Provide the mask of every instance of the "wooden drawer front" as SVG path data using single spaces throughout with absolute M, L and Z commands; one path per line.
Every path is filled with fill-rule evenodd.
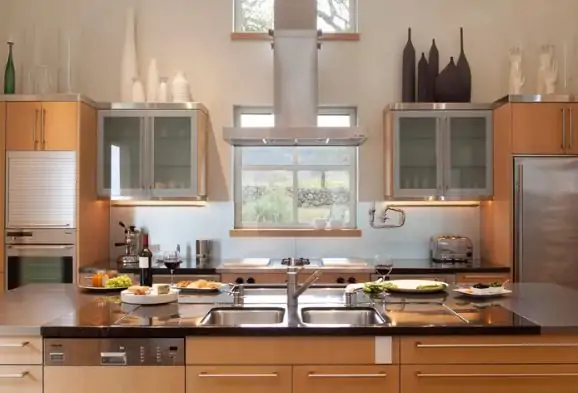
M 399 366 L 298 366 L 293 368 L 293 393 L 348 393 L 353 392 L 376 393 L 398 393 Z
M 477 274 L 469 273 L 465 273 L 461 274 L 456 274 L 456 283 L 474 284 L 479 283 L 485 283 L 498 282 L 502 283 L 510 279 L 510 275 L 507 273 L 494 273 L 496 274 L 482 273 Z
M 27 364 L 42 364 L 42 339 L 39 337 L 0 337 L 0 364 L 10 365 Z
M 0 366 L 0 393 L 42 393 L 43 385 L 42 370 L 42 366 Z
M 578 363 L 578 337 L 574 336 L 474 336 L 470 337 L 414 337 L 401 339 L 401 363 L 406 364 L 493 364 L 498 363 L 507 364 L 558 363 Z
M 188 337 L 186 343 L 186 363 L 196 365 L 261 365 L 304 365 L 359 364 L 363 365 L 376 364 L 375 337 L 227 337 Z M 392 357 L 393 363 L 398 363 L 399 346 L 397 340 L 393 338 L 392 349 Z M 226 351 L 215 350 L 215 348 L 227 348 Z
M 193 393 L 205 392 L 210 393 L 290 393 L 292 389 L 291 380 L 291 367 L 287 366 L 201 366 L 187 366 L 186 373 L 186 393 Z
M 450 366 L 444 365 L 401 366 L 401 393 L 505 393 L 576 393 L 578 384 L 578 365 L 476 365 L 466 366 L 454 365 Z

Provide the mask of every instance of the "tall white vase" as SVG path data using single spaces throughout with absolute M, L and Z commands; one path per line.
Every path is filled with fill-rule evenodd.
M 135 33 L 136 27 L 134 7 L 127 10 L 126 21 L 126 25 L 125 38 L 121 61 L 121 90 L 121 100 L 125 102 L 131 101 L 132 97 L 133 79 L 138 77 L 138 68 Z
M 146 98 L 146 102 L 153 102 L 157 101 L 159 82 L 159 73 L 156 59 L 153 58 L 150 62 L 147 75 Z

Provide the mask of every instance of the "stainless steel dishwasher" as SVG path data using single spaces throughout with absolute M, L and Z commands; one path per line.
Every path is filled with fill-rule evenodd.
M 87 393 L 125 393 L 131 391 L 142 393 L 156 393 L 160 392 L 185 393 L 185 339 L 45 339 L 44 344 L 44 393 L 82 392 Z

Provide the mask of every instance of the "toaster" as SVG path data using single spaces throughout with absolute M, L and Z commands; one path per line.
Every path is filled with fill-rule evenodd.
M 467 262 L 471 260 L 473 256 L 473 246 L 472 242 L 468 237 L 449 235 L 444 235 L 440 236 L 435 236 L 431 238 L 430 245 L 430 253 L 431 259 L 435 262 Z

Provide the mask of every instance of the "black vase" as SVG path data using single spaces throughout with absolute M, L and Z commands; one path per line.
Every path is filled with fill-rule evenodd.
M 408 28 L 408 40 L 403 51 L 402 72 L 402 102 L 416 102 L 416 53 L 411 38 L 411 28 Z
M 430 85 L 428 70 L 428 62 L 423 51 L 417 67 L 418 82 L 417 93 L 417 102 L 431 102 L 434 100 L 430 99 L 429 93 Z
M 435 102 L 435 89 L 436 79 L 439 73 L 439 53 L 438 49 L 436 45 L 435 39 L 433 39 L 432 44 L 429 51 L 428 62 L 428 102 Z
M 459 102 L 471 102 L 471 72 L 469 64 L 465 55 L 464 49 L 464 45 L 463 28 L 460 28 L 460 54 L 456 66 L 458 71 L 460 82 L 460 87 Z

